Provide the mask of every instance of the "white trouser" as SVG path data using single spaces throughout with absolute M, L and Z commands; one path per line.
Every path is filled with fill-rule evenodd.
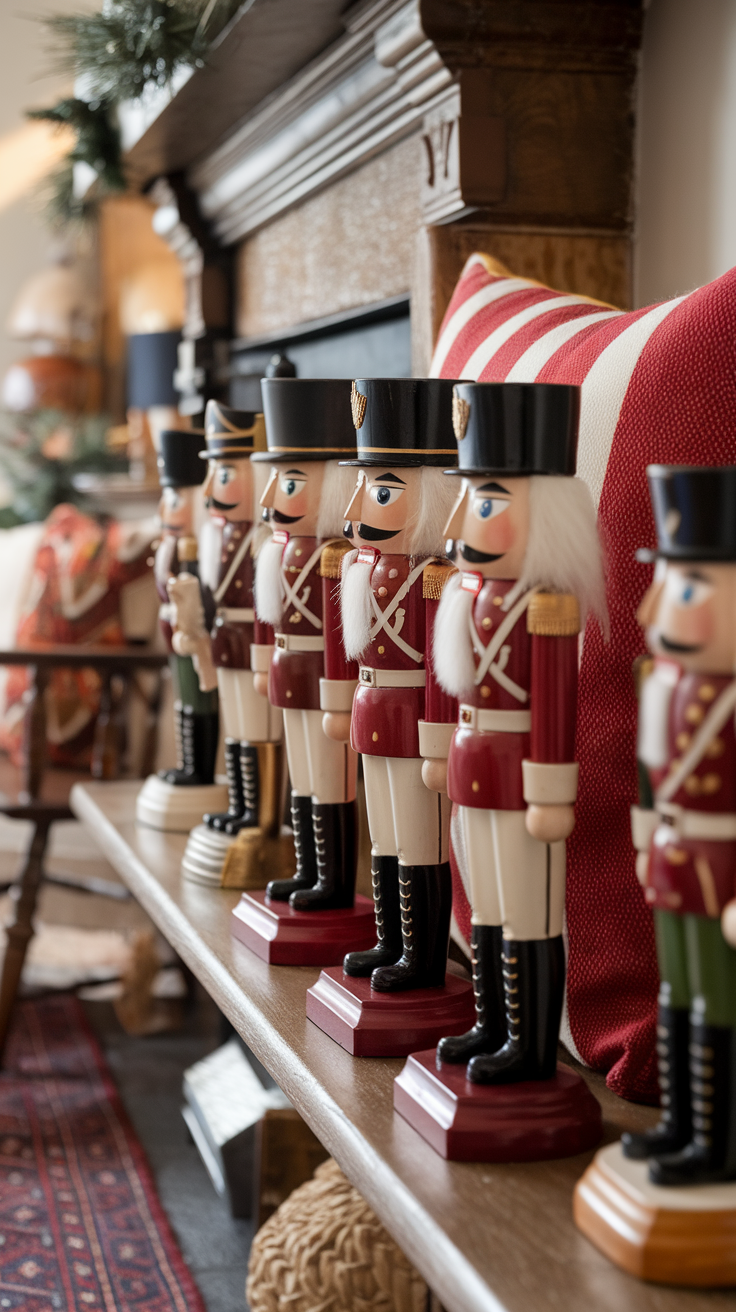
M 282 736 L 282 713 L 280 709 L 272 707 L 267 699 L 255 691 L 253 673 L 249 670 L 233 670 L 217 667 L 217 674 L 220 712 L 222 717 L 224 737 L 252 743 L 261 742 L 279 742 Z
M 323 712 L 319 710 L 284 709 L 283 716 L 287 757 L 292 790 L 299 796 L 311 796 L 316 803 L 335 804 L 352 801 L 356 798 L 357 778 L 357 755 L 348 743 L 337 742 L 327 737 L 322 728 Z
M 398 856 L 401 865 L 434 865 L 449 860 L 449 835 L 451 803 L 446 795 L 431 791 L 424 785 L 421 774 L 423 762 L 422 758 L 386 758 L 363 754 L 363 763 L 367 812 L 373 855 Z
M 526 811 L 502 811 L 458 807 L 467 867 L 468 884 L 474 924 L 502 925 L 505 938 L 520 941 L 539 940 L 562 934 L 565 895 L 566 853 L 564 841 L 546 844 L 531 838 L 525 826 Z

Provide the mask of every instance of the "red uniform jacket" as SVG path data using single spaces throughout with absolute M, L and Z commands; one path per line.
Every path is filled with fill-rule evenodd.
M 272 705 L 288 709 L 320 710 L 320 680 L 325 677 L 355 679 L 357 672 L 346 660 L 342 649 L 339 624 L 339 603 L 335 596 L 336 587 L 332 580 L 322 575 L 321 563 L 323 554 L 332 542 L 311 537 L 293 536 L 280 529 L 273 534 L 274 541 L 284 541 L 281 570 L 284 605 L 281 619 L 275 633 L 275 649 L 269 672 L 269 700 Z M 330 656 L 326 657 L 326 646 L 329 640 Z
M 481 681 L 461 695 L 459 721 L 451 744 L 448 763 L 448 793 L 453 802 L 467 807 L 504 810 L 526 810 L 522 773 L 522 760 L 554 764 L 574 762 L 578 668 L 577 659 L 579 623 L 575 598 L 543 594 L 551 615 L 533 622 L 529 608 L 522 610 Z M 463 574 L 463 587 L 476 594 L 472 609 L 473 655 L 476 672 L 486 649 L 508 617 L 501 604 L 515 581 L 485 579 L 476 573 Z M 497 731 L 479 726 L 475 716 L 476 710 L 528 712 L 529 727 L 519 732 Z M 457 635 L 457 642 L 470 640 L 469 635 Z
M 437 723 L 453 723 L 456 713 L 456 702 L 445 694 L 434 678 L 431 660 L 431 636 L 439 591 L 425 585 L 424 573 L 433 566 L 434 558 L 424 559 L 402 555 L 383 554 L 373 548 L 362 548 L 358 556 L 358 563 L 371 563 L 370 588 L 375 612 L 370 643 L 361 654 L 359 679 L 352 706 L 351 743 L 355 750 L 365 755 L 388 757 L 420 758 L 419 722 L 427 720 Z M 414 686 L 382 686 L 381 676 L 402 673 L 414 678 Z
M 250 670 L 250 646 L 257 639 L 254 635 L 255 620 L 253 599 L 254 563 L 251 548 L 254 527 L 249 521 L 237 522 L 226 521 L 222 533 L 217 583 L 206 598 L 206 608 L 214 610 L 214 620 L 211 632 L 213 661 L 215 665 L 226 669 Z M 269 642 L 270 637 L 264 636 L 259 640 Z
M 721 841 L 679 837 L 673 828 L 671 841 L 660 842 L 667 829 L 662 826 L 651 848 L 645 897 L 651 906 L 663 910 L 718 917 L 726 903 L 736 895 L 736 841 Z M 686 778 L 670 802 L 686 811 L 713 814 L 736 815 L 736 735 L 734 731 L 734 717 L 730 716 L 726 724 L 712 740 L 699 763 Z M 664 768 L 650 771 L 653 787 L 657 787 L 678 763 L 715 700 L 731 682 L 731 677 L 682 672 L 673 692 L 669 707 L 667 734 L 669 760 Z

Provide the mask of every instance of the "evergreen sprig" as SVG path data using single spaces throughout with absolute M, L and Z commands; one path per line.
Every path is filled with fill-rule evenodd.
M 50 108 L 28 111 L 29 119 L 46 121 L 71 127 L 76 132 L 76 143 L 60 167 L 50 178 L 50 192 L 47 208 L 48 217 L 53 226 L 63 225 L 84 217 L 86 212 L 86 202 L 74 196 L 73 167 L 75 162 L 83 162 L 94 168 L 98 175 L 98 188 L 104 194 L 125 190 L 126 182 L 122 166 L 120 135 L 115 118 L 114 105 L 108 100 L 85 101 L 77 98 L 66 98 Z
M 12 490 L 12 503 L 0 509 L 0 529 L 18 524 L 43 521 L 57 504 L 68 503 L 85 506 L 87 499 L 74 482 L 80 473 L 101 473 L 124 472 L 127 467 L 126 459 L 109 451 L 105 440 L 110 421 L 102 416 L 73 417 L 57 411 L 44 410 L 28 415 L 0 414 L 0 475 Z
M 240 0 L 109 0 L 101 14 L 52 15 L 42 20 L 50 32 L 58 51 L 58 64 L 61 69 L 83 75 L 91 95 L 113 102 L 139 98 L 149 86 L 165 87 L 182 66 L 200 67 L 204 62 L 208 46 L 239 6 Z

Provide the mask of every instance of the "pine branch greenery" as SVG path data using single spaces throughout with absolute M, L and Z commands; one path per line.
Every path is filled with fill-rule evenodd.
M 49 178 L 49 195 L 46 211 L 52 226 L 60 226 L 85 217 L 88 204 L 74 196 L 73 167 L 75 162 L 83 162 L 94 168 L 98 175 L 98 193 L 107 194 L 123 190 L 127 187 L 122 165 L 120 135 L 115 119 L 115 110 L 110 101 L 100 100 L 85 101 L 77 98 L 66 98 L 50 108 L 28 111 L 26 117 L 71 127 L 76 133 L 76 143 L 59 168 Z
M 237 10 L 240 0 L 107 0 L 102 13 L 91 14 L 52 15 L 42 20 L 53 37 L 59 69 L 83 75 L 91 95 L 110 102 L 139 98 L 149 86 L 163 87 L 168 85 L 181 67 L 202 67 L 210 43 Z
M 74 481 L 79 474 L 124 472 L 128 465 L 124 458 L 111 452 L 105 443 L 109 421 L 103 416 L 72 417 L 59 411 L 44 410 L 26 415 L 0 413 L 0 478 L 12 491 L 12 502 L 0 509 L 0 529 L 20 524 L 43 521 L 57 504 L 68 503 L 85 507 L 86 499 Z

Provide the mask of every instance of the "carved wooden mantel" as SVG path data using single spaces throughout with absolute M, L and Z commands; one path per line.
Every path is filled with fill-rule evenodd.
M 182 167 L 210 230 L 226 246 L 242 244 L 412 137 L 422 160 L 418 209 L 421 260 L 414 275 L 412 316 L 420 366 L 444 306 L 442 300 L 469 249 L 480 243 L 523 264 L 522 272 L 550 277 L 560 286 L 627 303 L 633 164 L 633 96 L 642 18 L 641 0 L 483 0 L 360 0 L 342 13 L 328 0 L 300 0 L 301 35 L 291 31 L 282 0 L 257 0 L 238 15 L 215 52 L 219 81 L 212 68 L 196 72 L 129 153 L 140 177 L 155 162 L 159 173 Z M 310 5 L 326 28 L 343 28 L 319 53 L 304 45 L 305 60 L 289 78 L 281 80 L 197 158 L 197 131 L 188 157 L 176 124 L 196 122 L 197 104 L 206 116 L 220 85 L 231 87 L 230 44 L 244 89 L 257 72 L 262 90 L 269 58 L 280 68 L 288 42 L 304 41 Z M 282 24 L 271 30 L 268 15 Z

